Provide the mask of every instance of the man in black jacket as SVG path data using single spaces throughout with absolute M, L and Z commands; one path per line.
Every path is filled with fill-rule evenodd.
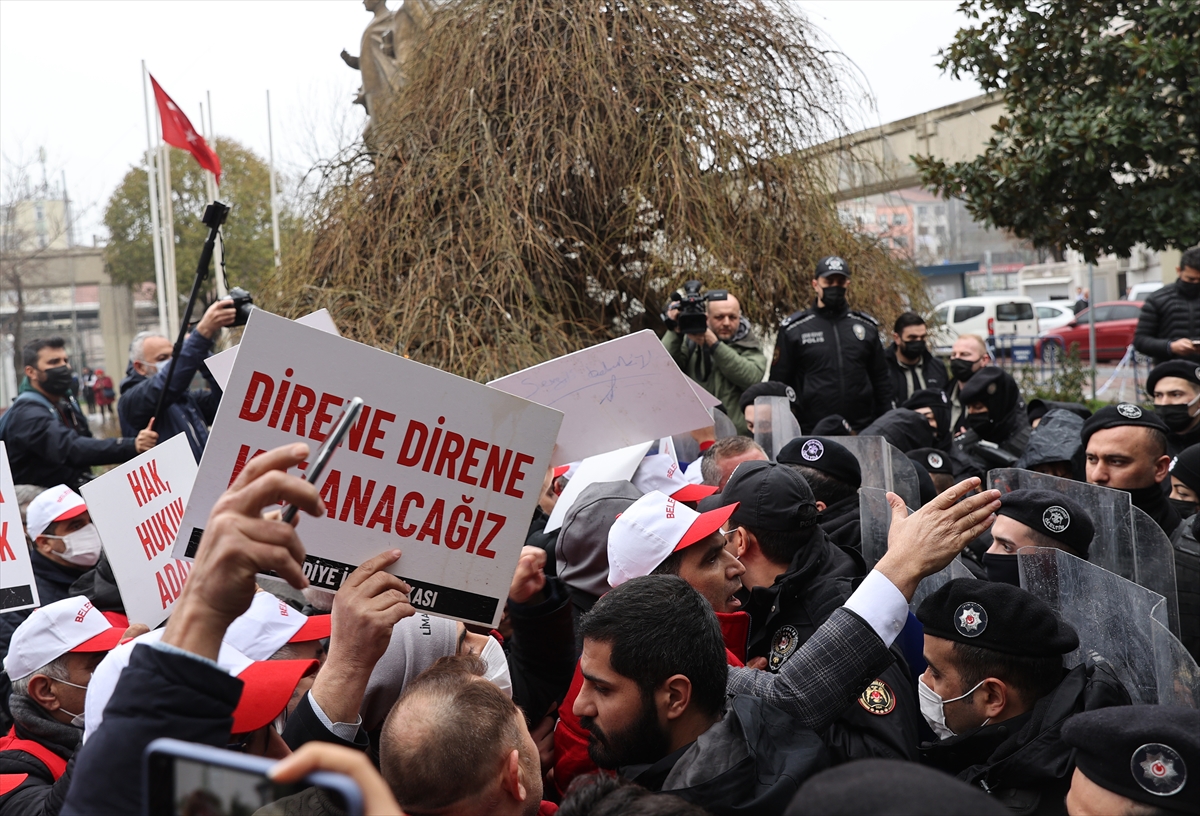
M 138 432 L 135 438 L 94 439 L 82 411 L 70 393 L 73 377 L 63 337 L 32 340 L 22 350 L 24 372 L 32 388 L 21 393 L 0 419 L 0 440 L 5 441 L 14 483 L 50 486 L 63 483 L 75 489 L 91 478 L 91 466 L 122 463 L 151 448 L 157 441 L 157 434 L 148 428 Z
M 942 390 L 946 386 L 948 379 L 945 365 L 931 354 L 927 347 L 928 330 L 924 319 L 916 313 L 906 311 L 896 319 L 893 331 L 893 342 L 885 350 L 885 358 L 894 394 L 895 405 L 899 406 L 919 391 L 926 389 Z
M 1134 346 L 1137 351 L 1153 358 L 1156 365 L 1171 359 L 1182 359 L 1200 363 L 1200 247 L 1193 247 L 1182 254 L 1177 281 L 1163 286 L 1146 297 L 1140 313 L 1134 339 Z
M 782 322 L 777 338 L 769 379 L 793 386 L 798 396 L 794 410 L 803 432 L 810 432 L 820 419 L 838 413 L 857 431 L 892 407 L 894 396 L 876 320 L 868 315 L 848 308 L 846 293 L 850 272 L 847 262 L 838 256 L 828 256 L 817 262 L 812 283 L 816 295 L 813 307 L 794 313 Z

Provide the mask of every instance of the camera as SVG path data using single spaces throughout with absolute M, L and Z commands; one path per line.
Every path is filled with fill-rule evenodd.
M 662 318 L 669 328 L 672 328 L 683 334 L 704 334 L 707 329 L 706 302 L 727 299 L 729 293 L 725 290 L 711 290 L 701 295 L 701 285 L 699 281 L 692 280 L 685 282 L 683 292 L 676 291 L 672 296 L 668 309 L 677 308 L 679 313 L 673 322 L 663 314 Z
M 236 310 L 236 317 L 231 326 L 235 327 L 240 326 L 244 326 L 247 322 L 254 308 L 252 295 L 247 291 L 239 287 L 235 287 L 228 291 L 229 298 L 231 299 Z

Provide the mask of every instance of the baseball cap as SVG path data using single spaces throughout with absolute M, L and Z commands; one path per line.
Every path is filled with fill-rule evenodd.
M 82 497 L 65 485 L 61 484 L 42 492 L 29 503 L 26 513 L 26 527 L 29 538 L 34 540 L 44 533 L 51 524 L 73 518 L 87 511 L 87 506 Z
M 835 275 L 850 276 L 850 271 L 848 263 L 842 258 L 838 256 L 824 256 L 817 263 L 814 277 L 819 278 Z
M 648 575 L 673 553 L 684 549 L 706 538 L 719 529 L 738 507 L 736 502 L 705 513 L 698 513 L 677 500 L 658 491 L 651 491 L 636 501 L 616 519 L 608 534 L 609 585 L 614 588 L 627 580 Z
M 716 492 L 716 486 L 689 483 L 684 476 L 683 469 L 670 454 L 656 454 L 643 458 L 631 480 L 634 486 L 643 493 L 658 491 L 682 502 L 696 502 Z
M 107 652 L 117 646 L 126 628 L 116 626 L 83 595 L 63 599 L 36 609 L 14 630 L 4 662 L 4 669 L 12 681 L 23 679 L 66 653 Z
M 717 500 L 739 509 L 730 515 L 734 523 L 755 530 L 788 531 L 811 527 L 815 524 L 818 513 L 814 494 L 805 479 L 795 470 L 790 467 L 762 461 L 749 461 L 739 464 L 721 492 L 709 502 Z
M 232 622 L 228 628 L 223 640 L 248 657 L 254 660 L 267 660 L 286 644 L 320 640 L 330 636 L 332 618 L 329 614 L 306 616 L 296 610 L 284 601 L 267 591 L 256 592 L 248 610 Z

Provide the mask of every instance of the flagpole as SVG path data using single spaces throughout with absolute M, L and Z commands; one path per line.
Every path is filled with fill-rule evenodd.
M 266 94 L 268 122 L 269 164 L 269 181 L 274 259 L 274 264 L 277 270 L 281 267 L 281 252 L 279 226 L 277 207 L 277 193 L 275 172 L 273 160 L 273 133 L 269 89 Z
M 169 337 L 178 334 L 179 322 L 173 215 L 173 205 L 171 190 L 170 146 L 160 142 L 159 148 L 160 166 L 160 193 L 163 204 L 165 281 L 167 292 L 168 317 L 170 325 Z M 156 122 L 159 121 L 156 106 Z M 159 122 L 159 133 L 161 134 L 161 122 Z
M 155 268 L 156 294 L 159 319 L 159 327 L 164 336 L 172 336 L 168 324 L 168 312 L 166 304 L 166 297 L 159 216 L 159 205 L 157 191 L 157 176 L 155 165 L 149 109 L 146 65 L 142 60 L 142 78 L 144 101 L 144 113 L 146 124 L 147 148 L 146 156 L 152 232 L 151 237 Z
M 224 299 L 228 294 L 224 272 L 223 255 L 223 242 L 219 239 L 214 246 L 213 262 L 214 266 L 214 277 L 217 299 Z M 206 139 L 214 150 L 216 146 L 212 120 L 212 114 L 211 91 L 206 91 L 208 109 L 207 132 Z M 217 201 L 219 190 L 215 175 L 206 171 L 210 201 Z M 202 106 L 201 124 L 204 128 L 204 114 Z

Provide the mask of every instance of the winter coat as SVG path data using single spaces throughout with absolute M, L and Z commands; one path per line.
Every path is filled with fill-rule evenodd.
M 1200 357 L 1178 358 L 1169 348 L 1171 342 L 1183 338 L 1200 339 L 1200 297 L 1189 298 L 1184 296 L 1176 282 L 1163 286 L 1146 297 L 1142 306 L 1134 336 L 1134 346 L 1137 351 L 1153 358 L 1155 366 L 1170 359 L 1194 359 L 1200 366 Z
M 95 567 L 85 572 L 72 583 L 67 597 L 83 595 L 98 609 L 103 612 L 114 612 L 125 614 L 124 604 L 106 553 L 102 553 Z
M 1014 718 L 921 746 L 924 762 L 954 775 L 971 785 L 982 788 L 1014 814 L 1065 814 L 1065 799 L 1074 769 L 1074 751 L 1061 740 L 1061 726 L 1068 717 L 1081 712 L 1130 703 L 1129 694 L 1107 664 L 1078 665 L 1066 673 L 1060 684 L 1025 713 Z
M 742 317 L 733 338 L 727 341 L 721 340 L 715 346 L 702 348 L 689 338 L 675 331 L 667 331 L 663 337 L 663 343 L 679 367 L 692 379 L 722 401 L 722 407 L 740 435 L 749 435 L 742 408 L 739 403 L 743 391 L 750 386 L 761 381 L 766 370 L 766 359 L 747 319 Z
M 1200 545 L 1195 534 L 1200 523 L 1200 513 L 1180 524 L 1172 538 L 1180 618 L 1180 641 L 1193 657 L 1200 662 Z
M 186 338 L 172 376 L 172 383 L 166 394 L 164 415 L 154 424 L 160 444 L 180 433 L 186 433 L 194 456 L 199 461 L 208 437 L 208 427 L 215 419 L 222 393 L 220 387 L 202 364 L 211 351 L 212 341 L 194 330 Z M 146 427 L 154 416 L 155 409 L 166 380 L 169 362 L 158 365 L 158 370 L 150 379 L 134 371 L 121 382 L 121 399 L 117 409 L 123 434 L 133 436 Z M 209 383 L 210 390 L 187 390 L 198 370 Z
M 859 495 L 854 494 L 828 506 L 818 515 L 818 523 L 829 541 L 846 553 L 860 565 L 859 575 L 866 575 L 865 565 L 862 561 L 861 520 Z
M 1056 462 L 1071 462 L 1075 479 L 1085 481 L 1084 464 L 1084 453 L 1081 435 L 1084 419 L 1069 410 L 1056 408 L 1047 412 L 1042 418 L 1038 426 L 1031 431 L 1028 443 L 1015 466 L 1022 469 L 1031 470 L 1038 466 Z
M 886 412 L 865 428 L 860 431 L 859 436 L 881 436 L 902 452 L 906 453 L 917 448 L 931 447 L 933 443 L 933 431 L 926 417 L 911 409 L 897 408 Z
M 928 389 L 942 390 L 948 382 L 948 374 L 945 364 L 926 350 L 917 364 L 910 366 L 901 363 L 897 357 L 898 345 L 894 342 L 884 349 L 884 356 L 894 395 L 895 406 L 899 407 L 917 391 Z
M 856 430 L 861 430 L 892 407 L 894 396 L 876 321 L 864 313 L 844 308 L 837 310 L 816 307 L 793 313 L 783 322 L 776 339 L 775 356 L 769 379 L 793 386 L 798 396 L 793 408 L 803 432 L 810 433 L 820 420 L 832 414 L 840 414 Z
M 44 709 L 25 697 L 11 700 L 16 723 L 0 740 L 0 816 L 57 816 L 72 782 L 72 769 L 69 764 L 82 738 L 82 729 L 53 719 Z

